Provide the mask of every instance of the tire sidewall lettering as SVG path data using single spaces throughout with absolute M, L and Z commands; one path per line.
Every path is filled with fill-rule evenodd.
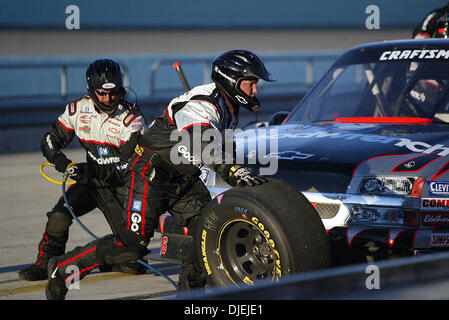
M 273 237 L 276 233 L 271 230 L 263 220 L 263 218 L 256 216 L 250 208 L 243 213 L 235 211 L 235 208 L 242 208 L 241 204 L 235 202 L 231 199 L 226 202 L 226 195 L 221 202 L 221 204 L 216 203 L 209 209 L 214 213 L 205 218 L 199 229 L 199 238 L 201 239 L 200 252 L 201 261 L 207 275 L 214 277 L 214 273 L 223 272 L 231 283 L 236 285 L 235 280 L 231 279 L 227 270 L 220 270 L 219 265 L 223 266 L 222 259 L 220 252 L 220 239 L 223 232 L 228 226 L 238 221 L 245 222 L 258 230 L 272 248 L 273 254 L 273 266 L 272 281 L 278 281 L 282 275 L 281 255 L 276 245 L 277 241 Z M 252 281 L 247 277 L 241 280 L 247 284 L 252 284 Z M 250 200 L 244 204 L 252 205 Z

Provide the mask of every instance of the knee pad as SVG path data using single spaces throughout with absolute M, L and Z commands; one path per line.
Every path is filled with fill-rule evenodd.
M 48 213 L 48 219 L 46 231 L 51 235 L 56 236 L 60 235 L 66 232 L 71 224 L 72 224 L 72 219 L 69 213 L 64 211 L 56 210 L 58 211 L 53 211 Z

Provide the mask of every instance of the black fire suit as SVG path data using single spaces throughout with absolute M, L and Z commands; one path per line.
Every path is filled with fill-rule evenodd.
M 89 273 L 93 268 L 107 264 L 122 263 L 142 257 L 146 252 L 146 248 L 157 226 L 159 216 L 166 212 L 171 213 L 179 224 L 186 226 L 190 233 L 194 235 L 195 222 L 201 210 L 211 199 L 209 192 L 199 177 L 201 164 L 200 155 L 194 153 L 194 145 L 199 143 L 202 151 L 206 144 L 200 137 L 194 137 L 194 129 L 198 127 L 202 133 L 209 128 L 221 134 L 226 129 L 232 129 L 236 127 L 238 119 L 238 106 L 232 105 L 223 92 L 213 83 L 194 88 L 190 91 L 172 100 L 162 115 L 155 120 L 139 139 L 139 145 L 130 161 L 126 177 L 128 194 L 123 213 L 122 226 L 119 232 L 91 242 L 58 258 L 56 264 L 59 275 L 67 282 L 73 279 L 73 275 L 66 272 L 68 265 L 76 265 L 80 271 L 76 276 L 80 279 Z M 226 173 L 232 165 L 226 161 L 207 165 L 219 173 Z M 190 139 L 190 145 L 184 145 L 180 139 L 170 139 L 173 133 L 185 133 Z M 182 152 L 179 156 L 189 160 L 177 164 L 171 159 L 173 150 Z M 188 259 L 196 259 L 193 247 Z M 191 160 L 198 157 L 198 161 Z
M 123 202 L 126 192 L 123 178 L 128 161 L 133 152 L 142 128 L 145 124 L 144 118 L 138 108 L 124 101 L 119 105 L 114 113 L 110 115 L 99 111 L 90 97 L 86 96 L 67 104 L 65 111 L 52 126 L 51 130 L 44 135 L 41 142 L 41 150 L 49 162 L 54 163 L 55 159 L 61 155 L 61 150 L 69 144 L 75 136 L 79 139 L 80 144 L 86 151 L 86 160 L 88 164 L 90 178 L 88 184 L 75 183 L 65 192 L 76 216 L 81 216 L 97 208 L 102 211 L 113 232 L 117 232 L 121 222 L 121 213 L 123 209 Z M 48 214 L 48 219 L 42 239 L 39 244 L 36 264 L 46 269 L 49 258 L 64 254 L 72 218 L 62 197 Z

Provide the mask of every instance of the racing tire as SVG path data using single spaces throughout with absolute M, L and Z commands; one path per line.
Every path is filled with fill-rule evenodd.
M 329 267 L 331 258 L 329 240 L 323 224 L 317 212 L 306 198 L 294 187 L 277 179 L 270 179 L 267 183 L 251 187 L 233 187 L 215 198 L 203 209 L 197 230 L 196 243 L 201 264 L 209 286 L 221 286 L 230 285 L 239 286 L 243 284 L 253 285 L 256 280 L 270 279 L 276 282 L 282 277 L 292 274 L 315 270 Z

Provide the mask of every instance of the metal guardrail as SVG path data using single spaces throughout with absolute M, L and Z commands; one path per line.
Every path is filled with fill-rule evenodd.
M 50 125 L 60 113 L 65 104 L 72 100 L 85 94 L 84 72 L 89 63 L 99 57 L 59 57 L 47 58 L 0 58 L 0 129 L 18 127 Z M 208 55 L 189 56 L 124 56 L 110 57 L 120 63 L 123 69 L 125 86 L 130 87 L 137 93 L 139 104 L 151 113 L 158 113 L 160 108 L 176 95 L 183 92 L 182 86 L 172 65 L 176 61 L 181 61 L 191 86 L 210 82 L 210 72 L 211 62 L 215 56 Z M 297 96 L 295 103 L 315 82 L 317 75 L 318 63 L 322 62 L 329 67 L 338 57 L 339 53 L 333 52 L 299 53 L 284 53 L 267 54 L 263 56 L 264 61 L 268 64 L 271 72 L 276 75 L 279 81 L 269 84 L 261 92 L 259 97 L 267 111 L 276 112 L 276 101 L 284 101 L 290 104 Z M 52 83 L 46 84 L 41 82 L 50 79 Z M 13 94 L 8 93 L 6 88 L 10 88 Z M 27 78 L 28 71 L 34 75 Z
M 60 75 L 60 87 L 59 94 L 55 94 L 47 95 L 49 94 L 28 95 L 25 89 L 22 95 L 6 95 L 4 94 L 0 95 L 0 105 L 1 101 L 17 99 L 30 98 L 38 99 L 41 98 L 61 98 L 63 99 L 67 97 L 68 79 L 67 74 L 68 68 L 75 67 L 86 68 L 86 63 L 79 61 L 70 62 L 33 60 L 28 62 L 10 63 L 0 62 L 0 70 L 41 69 L 44 74 L 48 69 L 55 68 L 59 69 Z M 126 66 L 122 66 L 123 80 L 125 86 L 129 86 L 129 73 Z
M 359 264 L 305 273 L 283 278 L 277 283 L 272 283 L 266 280 L 258 282 L 253 286 L 248 286 L 240 288 L 232 287 L 215 288 L 209 292 L 196 292 L 179 295 L 178 299 L 185 300 L 278 300 L 321 299 L 374 299 L 378 300 L 387 299 L 449 299 L 449 290 L 446 285 L 449 284 L 449 252 L 444 252 L 418 256 L 400 258 L 368 264 Z M 375 277 L 378 277 L 378 283 L 376 283 Z
M 301 63 L 306 63 L 306 70 L 304 74 L 299 76 L 300 81 L 286 83 L 271 83 L 270 86 L 280 88 L 287 87 L 303 87 L 310 88 L 316 81 L 315 72 L 317 62 L 329 62 L 329 66 L 333 62 L 339 57 L 340 53 L 318 53 L 314 54 L 308 53 L 296 53 L 294 54 L 277 54 L 267 55 L 263 57 L 264 62 L 268 65 L 271 63 L 288 63 L 293 65 Z M 212 80 L 210 79 L 211 69 L 211 63 L 214 57 L 186 57 L 178 59 L 183 65 L 187 64 L 197 63 L 203 65 L 203 83 L 208 83 Z M 149 91 L 151 96 L 156 93 L 155 85 L 158 81 L 158 72 L 161 67 L 171 65 L 176 61 L 171 58 L 170 59 L 163 58 L 158 60 L 151 66 L 150 77 L 152 79 Z M 172 87 L 171 89 L 180 88 L 178 87 Z

